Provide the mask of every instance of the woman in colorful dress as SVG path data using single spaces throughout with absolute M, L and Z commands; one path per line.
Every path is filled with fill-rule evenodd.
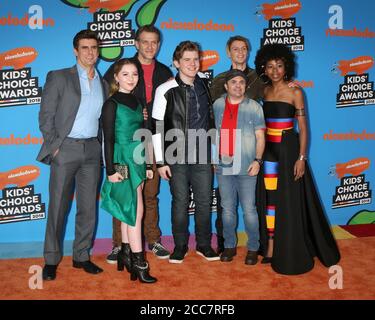
M 258 176 L 257 195 L 261 229 L 261 249 L 264 257 L 261 263 L 269 263 L 276 272 L 284 274 L 301 274 L 307 272 L 313 268 L 315 255 L 327 267 L 334 265 L 339 261 L 340 257 L 339 251 L 326 218 L 307 163 L 307 126 L 305 114 L 305 105 L 303 93 L 300 88 L 287 86 L 289 82 L 293 79 L 295 71 L 295 55 L 287 46 L 278 44 L 265 45 L 257 52 L 255 64 L 258 75 L 265 77 L 267 84 L 264 93 L 263 109 L 267 127 L 263 169 Z M 298 133 L 293 129 L 296 121 L 298 125 Z

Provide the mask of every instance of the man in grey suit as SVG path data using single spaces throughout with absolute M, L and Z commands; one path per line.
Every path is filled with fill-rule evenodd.
M 96 34 L 89 30 L 82 30 L 73 38 L 74 53 L 78 62 L 73 67 L 49 72 L 44 86 L 39 117 L 39 126 L 44 138 L 44 142 L 37 158 L 40 161 L 50 165 L 49 198 L 48 217 L 45 237 L 44 250 L 45 265 L 43 269 L 43 280 L 55 280 L 57 267 L 62 258 L 63 234 L 72 193 L 75 183 L 77 208 L 75 220 L 75 239 L 73 245 L 73 268 L 83 268 L 87 273 L 96 274 L 104 271 L 90 261 L 89 251 L 92 245 L 96 223 L 98 186 L 100 177 L 101 137 L 99 120 L 102 106 L 107 94 L 107 85 L 102 79 L 95 67 L 99 55 L 98 40 Z

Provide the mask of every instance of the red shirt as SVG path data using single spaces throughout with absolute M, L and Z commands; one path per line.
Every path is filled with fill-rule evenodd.
M 224 111 L 223 116 L 221 129 L 220 134 L 220 143 L 219 154 L 228 156 L 233 157 L 235 150 L 235 131 L 233 131 L 237 128 L 237 124 L 238 110 L 239 104 L 233 104 L 229 103 L 228 98 L 226 98 Z
M 155 62 L 153 61 L 151 64 L 147 65 L 143 64 L 141 65 L 143 70 L 144 76 L 145 89 L 146 97 L 146 102 L 148 103 L 152 100 L 152 96 L 153 84 L 152 82 L 153 74 L 155 66 Z

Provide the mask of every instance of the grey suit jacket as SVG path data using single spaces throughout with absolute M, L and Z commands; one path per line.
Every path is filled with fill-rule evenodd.
M 73 66 L 74 67 L 48 72 L 45 85 L 43 89 L 41 105 L 39 115 L 39 127 L 43 135 L 44 142 L 38 155 L 37 160 L 47 164 L 51 163 L 53 153 L 60 147 L 63 141 L 71 131 L 77 114 L 81 99 L 81 93 L 80 84 L 77 67 Z M 102 85 L 103 95 L 103 100 L 106 100 L 108 93 L 108 84 L 100 77 Z M 101 126 L 99 126 L 98 138 L 101 138 Z

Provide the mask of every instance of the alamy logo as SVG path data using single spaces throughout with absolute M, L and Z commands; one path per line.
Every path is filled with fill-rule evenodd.
M 50 27 L 55 25 L 54 19 L 50 18 L 44 18 L 43 13 L 43 8 L 38 5 L 33 5 L 29 7 L 28 11 L 22 18 L 11 15 L 13 14 L 9 12 L 7 16 L 0 17 L 0 26 L 6 25 L 11 26 L 19 26 L 28 27 L 32 30 L 41 30 L 45 27 L 49 26 Z

